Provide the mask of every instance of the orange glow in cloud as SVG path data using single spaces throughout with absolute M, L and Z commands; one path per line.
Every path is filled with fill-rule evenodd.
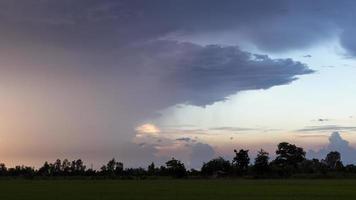
M 138 134 L 135 135 L 138 137 L 142 137 L 146 135 L 149 136 L 158 136 L 159 132 L 160 134 L 160 129 L 156 126 L 153 124 L 145 123 L 147 124 L 144 124 L 140 126 L 139 126 L 135 129 Z

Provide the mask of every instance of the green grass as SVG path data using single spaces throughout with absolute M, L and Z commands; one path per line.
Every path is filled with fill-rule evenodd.
M 356 180 L 143 180 L 139 181 L 133 180 L 85 180 L 81 181 L 77 180 L 36 180 L 32 181 L 20 180 L 2 180 L 0 183 L 0 199 L 9 200 L 24 200 L 28 199 L 32 200 L 58 200 L 67 199 L 79 200 L 84 199 L 93 200 L 126 199 L 130 200 L 141 199 L 149 200 L 172 199 L 178 199 L 183 200 L 188 199 L 205 200 L 212 199 L 216 200 L 243 199 L 251 199 L 276 200 L 280 199 L 287 200 L 299 199 L 304 200 L 321 200 L 335 199 L 339 200 L 346 199 L 356 199 Z

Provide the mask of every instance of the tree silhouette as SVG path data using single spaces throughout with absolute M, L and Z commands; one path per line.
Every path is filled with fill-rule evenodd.
M 328 153 L 326 157 L 323 161 L 327 166 L 328 168 L 333 170 L 342 169 L 343 167 L 343 165 L 341 161 L 341 156 L 339 152 L 335 151 L 332 151 Z
M 326 172 L 326 165 L 318 160 L 318 159 L 313 158 L 315 159 L 309 160 L 304 160 L 304 161 L 300 163 L 299 168 L 300 168 L 299 170 L 300 172 L 308 174 L 317 173 L 325 174 Z
M 7 173 L 7 169 L 5 164 L 4 163 L 0 163 L 0 176 L 5 176 Z
M 64 175 L 70 175 L 71 171 L 71 163 L 67 160 L 69 159 L 64 159 L 62 163 L 61 170 L 62 168 L 63 174 Z
M 106 165 L 105 167 L 105 165 L 101 167 L 102 172 L 106 175 L 110 176 L 114 176 L 121 175 L 123 171 L 123 163 L 119 162 L 117 162 L 113 157 L 113 159 L 109 161 Z
M 220 157 L 213 159 L 206 163 L 204 163 L 201 169 L 202 176 L 203 175 L 207 176 L 216 175 L 224 175 L 228 174 L 231 170 L 231 165 L 229 161 L 222 158 L 223 157 Z
M 61 175 L 62 169 L 61 171 L 62 164 L 61 166 L 61 161 L 62 160 L 58 159 L 53 163 L 52 168 L 53 166 L 53 174 L 56 176 Z
M 186 169 L 184 165 L 181 161 L 177 160 L 174 158 L 172 158 L 172 159 L 166 162 L 167 169 L 169 174 L 174 177 L 177 178 L 181 178 L 185 176 L 186 176 Z
M 263 175 L 267 173 L 268 173 L 269 169 L 269 153 L 261 149 L 258 153 L 256 158 L 255 159 L 254 165 L 254 169 L 258 175 Z
M 302 147 L 298 147 L 294 144 L 290 144 L 286 142 L 279 143 L 276 152 L 277 156 L 275 160 L 271 162 L 272 169 L 277 172 L 280 176 L 289 176 L 293 173 L 303 169 L 300 169 L 300 165 L 306 160 L 305 155 L 306 154 Z
M 35 176 L 39 178 L 63 177 L 70 176 L 97 178 L 130 178 L 143 179 L 149 176 L 171 176 L 175 178 L 189 177 L 210 176 L 216 177 L 221 176 L 246 175 L 248 173 L 249 177 L 264 178 L 268 178 L 285 177 L 293 175 L 300 175 L 313 177 L 355 177 L 356 173 L 356 165 L 350 164 L 344 167 L 341 161 L 341 154 L 336 151 L 329 152 L 324 160 L 313 159 L 309 160 L 305 158 L 305 152 L 301 147 L 286 142 L 282 142 L 277 147 L 275 160 L 269 162 L 269 153 L 261 149 L 258 153 L 252 166 L 249 159 L 248 150 L 240 149 L 239 151 L 234 150 L 235 156 L 231 162 L 221 157 L 216 158 L 204 163 L 200 171 L 195 169 L 187 171 L 183 162 L 173 158 L 166 162 L 166 166 L 162 166 L 156 167 L 153 161 L 146 169 L 142 168 L 128 168 L 124 169 L 123 163 L 116 161 L 113 157 L 107 164 L 102 166 L 100 170 L 87 169 L 84 163 L 81 159 L 70 161 L 65 158 L 62 162 L 59 158 L 52 163 L 46 162 L 37 170 L 32 167 L 21 165 L 10 168 L 0 163 L 0 177 L 8 176 L 9 177 L 32 178 Z
M 39 168 L 38 173 L 39 175 L 43 176 L 47 176 L 52 175 L 49 163 L 46 161 L 43 166 Z
M 78 159 L 75 161 L 71 163 L 74 164 L 74 168 L 73 166 L 74 171 L 73 171 L 76 175 L 80 175 L 84 173 L 86 168 L 86 167 L 81 159 Z
M 235 151 L 235 157 L 233 159 L 233 164 L 237 170 L 237 174 L 238 173 L 240 174 L 245 172 L 248 168 L 248 167 L 250 160 L 248 153 L 248 150 L 240 149 L 238 152 L 235 148 L 234 153 Z
M 155 164 L 153 162 L 148 166 L 148 170 L 147 171 L 149 175 L 155 175 L 156 173 Z
M 283 142 L 278 145 L 278 149 L 276 150 L 276 154 L 277 156 L 275 160 L 276 163 L 282 166 L 292 166 L 296 168 L 297 168 L 298 164 L 304 161 L 305 159 L 305 151 L 300 147 L 295 146 L 297 145 L 286 143 L 288 142 Z

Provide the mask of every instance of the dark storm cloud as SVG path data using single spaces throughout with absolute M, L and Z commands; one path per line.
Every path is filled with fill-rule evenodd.
M 202 106 L 223 100 L 228 96 L 243 90 L 266 89 L 278 85 L 287 84 L 297 79 L 296 75 L 302 75 L 314 72 L 304 64 L 288 59 L 272 59 L 265 55 L 258 55 L 242 51 L 236 46 L 223 47 L 218 45 L 201 46 L 190 43 L 180 43 L 168 41 L 157 41 L 136 47 L 136 61 L 140 64 L 139 59 L 144 58 L 142 63 L 146 68 L 150 70 L 148 75 L 159 75 L 159 79 L 161 83 L 171 85 L 174 89 L 174 93 L 169 96 L 176 101 L 171 103 L 185 103 Z
M 314 151 L 310 150 L 306 155 L 310 158 L 317 158 L 322 159 L 320 158 L 325 158 L 327 154 L 331 151 L 337 151 L 341 154 L 342 158 L 341 158 L 344 164 L 355 164 L 356 156 L 356 149 L 350 146 L 348 141 L 344 140 L 341 136 L 339 132 L 334 132 L 330 135 L 329 140 L 329 144 L 325 147 L 317 151 Z
M 171 41 L 155 40 L 171 32 L 180 31 L 188 33 L 196 33 L 204 31 L 235 29 L 241 27 L 250 30 L 247 35 L 251 36 L 263 30 L 254 30 L 245 25 L 261 27 L 261 21 L 266 20 L 266 16 L 271 20 L 284 13 L 285 3 L 277 2 L 271 3 L 257 2 L 228 1 L 223 4 L 213 1 L 162 1 L 158 1 L 154 3 L 146 1 L 112 1 L 108 0 L 100 1 L 91 0 L 87 1 L 62 1 L 44 0 L 42 1 L 26 1 L 22 3 L 17 3 L 13 1 L 1 1 L 0 13 L 3 17 L 0 22 L 6 28 L 2 29 L 4 46 L 15 45 L 24 52 L 40 52 L 37 56 L 41 60 L 42 52 L 51 49 L 54 55 L 58 49 L 63 49 L 74 57 L 84 62 L 77 66 L 79 73 L 84 70 L 88 73 L 107 73 L 111 74 L 120 73 L 127 77 L 142 76 L 138 78 L 132 78 L 138 83 L 126 83 L 131 86 L 141 82 L 147 85 L 164 84 L 170 87 L 174 92 L 161 101 L 159 108 L 180 103 L 185 103 L 202 106 L 223 100 L 228 96 L 242 90 L 261 89 L 267 89 L 273 86 L 287 84 L 295 80 L 297 75 L 312 73 L 304 64 L 287 59 L 272 59 L 264 55 L 257 55 L 242 51 L 236 46 L 223 47 L 216 45 L 201 46 L 190 43 L 179 43 Z M 143 93 L 159 94 L 159 90 L 155 91 L 148 87 Z M 278 42 L 269 38 L 265 38 L 275 46 Z M 262 32 L 257 38 L 265 37 Z M 145 83 L 146 79 L 150 79 L 150 83 Z M 151 94 L 148 99 L 155 96 Z
M 75 1 L 67 0 L 60 1 L 50 0 L 39 1 L 35 0 L 24 1 L 2 0 L 0 4 L 0 13 L 2 23 L 9 28 L 24 32 L 17 36 L 26 37 L 30 34 L 38 40 L 45 40 L 49 43 L 54 40 L 61 41 L 65 45 L 74 45 L 78 42 L 91 42 L 81 44 L 85 46 L 97 42 L 96 45 L 109 46 L 123 45 L 128 43 L 161 37 L 171 33 L 181 33 L 185 35 L 208 33 L 231 32 L 235 36 L 251 42 L 261 49 L 272 51 L 281 51 L 307 47 L 335 36 L 340 37 L 341 44 L 353 54 L 356 50 L 356 43 L 353 36 L 355 32 L 353 21 L 355 15 L 356 1 L 341 1 L 298 1 L 286 0 L 262 1 L 258 0 L 246 1 L 227 0 L 223 2 L 212 0 L 183 1 L 173 0 L 157 0 L 153 2 L 141 0 L 79 0 Z M 31 31 L 25 30 L 32 27 Z

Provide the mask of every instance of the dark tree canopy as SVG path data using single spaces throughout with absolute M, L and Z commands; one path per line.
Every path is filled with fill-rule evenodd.
M 149 175 L 155 175 L 157 170 L 155 167 L 155 165 L 153 162 L 148 166 L 147 171 Z
M 248 166 L 250 162 L 250 159 L 248 154 L 248 150 L 240 149 L 239 151 L 235 150 L 234 149 L 235 155 L 235 157 L 233 159 L 233 163 L 239 171 L 243 171 L 247 170 Z
M 206 163 L 204 163 L 201 169 L 201 173 L 206 176 L 209 175 L 215 175 L 213 174 L 219 175 L 219 174 L 223 175 L 229 173 L 231 169 L 231 166 L 230 161 L 223 159 L 225 158 L 219 157 L 209 161 Z
M 269 153 L 261 149 L 258 153 L 255 159 L 254 168 L 257 174 L 264 174 L 268 172 L 269 168 Z
M 104 173 L 106 175 L 113 176 L 117 175 L 121 175 L 121 174 L 123 171 L 123 163 L 116 161 L 114 158 L 108 162 L 107 165 L 105 165 L 101 167 L 102 173 Z
M 232 161 L 227 160 L 222 157 L 215 158 L 203 164 L 201 170 L 193 169 L 187 170 L 183 162 L 174 158 L 166 162 L 164 166 L 156 166 L 153 162 L 146 168 L 124 168 L 123 163 L 115 160 L 115 157 L 109 161 L 98 170 L 90 168 L 88 169 L 81 159 L 70 161 L 67 159 L 62 160 L 58 159 L 53 162 L 45 162 L 40 168 L 36 169 L 34 167 L 22 166 L 17 166 L 9 168 L 0 162 L 0 177 L 42 178 L 61 177 L 68 177 L 75 178 L 79 177 L 119 179 L 144 179 L 151 176 L 153 178 L 170 176 L 174 178 L 213 177 L 211 178 L 224 177 L 275 178 L 287 178 L 293 176 L 311 177 L 315 178 L 328 177 L 356 177 L 356 166 L 352 164 L 343 167 L 340 153 L 336 151 L 329 152 L 324 160 L 313 159 L 310 160 L 305 158 L 305 152 L 302 148 L 292 144 L 283 142 L 278 145 L 276 152 L 276 158 L 269 163 L 270 154 L 262 149 L 256 155 L 253 165 L 250 161 L 248 150 L 240 149 L 239 151 L 234 150 L 235 155 Z
M 169 174 L 174 177 L 178 178 L 182 178 L 182 177 L 186 176 L 186 169 L 184 165 L 181 161 L 177 160 L 174 158 L 172 158 L 172 159 L 166 162 L 167 169 Z
M 275 160 L 275 163 L 281 166 L 290 166 L 296 168 L 297 168 L 299 163 L 303 162 L 306 158 L 305 157 L 306 152 L 300 147 L 295 146 L 297 145 L 286 143 L 288 142 L 283 142 L 278 145 L 278 149 L 276 150 L 276 154 L 277 156 Z
M 326 157 L 324 161 L 328 168 L 333 169 L 339 169 L 343 167 L 343 165 L 341 161 L 341 157 L 340 153 L 336 151 L 331 151 L 333 152 L 329 152 Z
M 7 169 L 5 164 L 4 163 L 0 163 L 0 176 L 2 176 L 6 175 Z

